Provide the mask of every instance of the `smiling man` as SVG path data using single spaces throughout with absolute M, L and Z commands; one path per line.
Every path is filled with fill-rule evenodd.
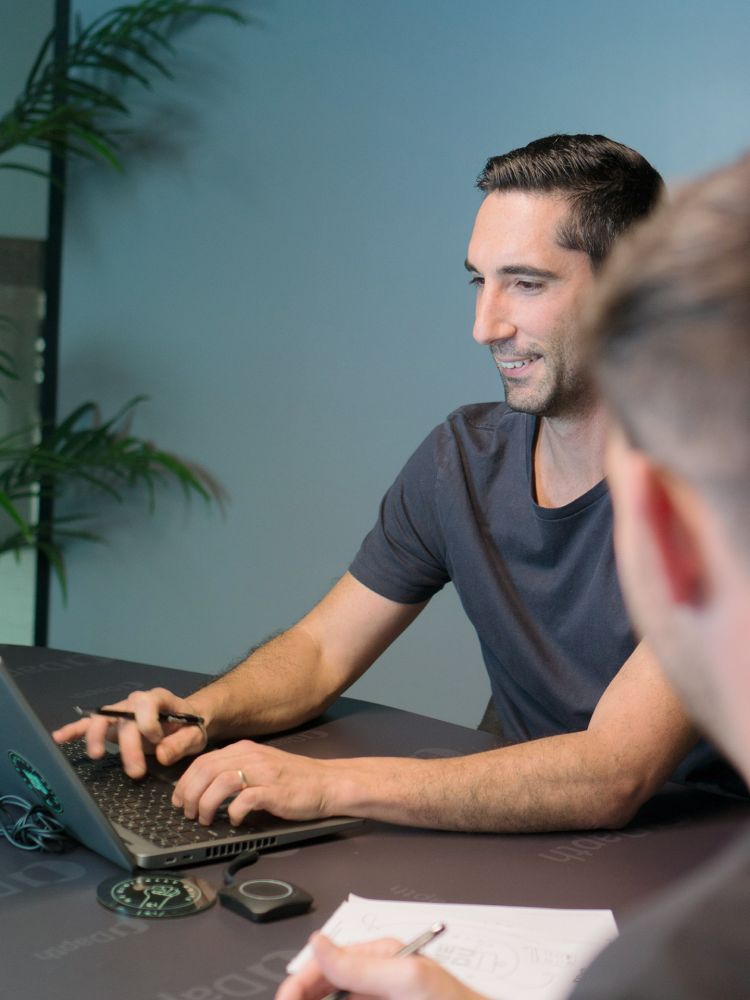
M 612 511 L 603 476 L 605 417 L 580 353 L 579 315 L 598 269 L 616 236 L 652 209 L 662 192 L 661 178 L 640 154 L 602 136 L 556 135 L 489 160 L 477 183 L 484 195 L 468 247 L 467 264 L 476 293 L 475 339 L 490 349 L 506 389 L 506 402 L 463 406 L 431 433 L 408 462 L 382 501 L 379 518 L 349 569 L 319 605 L 286 632 L 254 651 L 245 661 L 184 701 L 165 690 L 135 693 L 122 705 L 135 712 L 136 721 L 114 727 L 101 717 L 70 724 L 55 734 L 62 741 L 86 734 L 91 755 L 103 753 L 105 736 L 119 738 L 125 769 L 134 776 L 144 773 L 143 741 L 153 744 L 162 763 L 203 750 L 206 736 L 192 726 L 169 732 L 156 721 L 159 709 L 203 715 L 210 738 L 232 739 L 283 730 L 318 715 L 369 667 L 447 582 L 453 582 L 478 635 L 493 695 L 482 726 L 498 733 L 505 745 L 490 752 L 443 760 L 388 758 L 313 761 L 244 739 L 198 757 L 175 788 L 174 804 L 206 824 L 226 797 L 233 797 L 227 814 L 235 824 L 253 809 L 266 809 L 287 819 L 350 815 L 434 828 L 509 831 L 611 827 L 623 824 L 681 763 L 697 738 L 649 649 L 634 638 L 617 583 L 612 546 Z
M 690 186 L 625 240 L 608 265 L 592 313 L 592 348 L 596 371 L 613 416 L 606 464 L 616 507 L 616 540 L 620 571 L 634 617 L 649 636 L 694 717 L 750 782 L 750 529 L 747 512 L 750 483 L 750 155 Z M 622 934 L 592 965 L 572 994 L 572 1000 L 700 1000 L 748 997 L 750 943 L 750 830 L 746 829 L 722 852 L 623 926 Z M 351 990 L 352 1000 L 484 1000 L 428 958 L 393 959 L 398 942 L 382 941 L 340 949 L 319 934 L 312 941 L 314 959 L 281 986 L 276 1000 L 319 1000 L 334 987 Z
M 564 195 L 541 198 L 533 192 L 512 194 L 490 191 L 476 219 L 465 266 L 477 291 L 474 337 L 480 343 L 488 346 L 502 378 L 506 402 L 512 410 L 552 418 L 583 416 L 595 404 L 589 381 L 578 361 L 577 328 L 581 302 L 592 285 L 592 261 L 585 252 L 566 253 L 563 247 L 551 247 L 549 236 L 562 231 L 570 213 L 570 204 Z M 544 259 L 551 266 L 541 267 L 531 262 Z M 503 247 L 502 261 L 497 254 Z

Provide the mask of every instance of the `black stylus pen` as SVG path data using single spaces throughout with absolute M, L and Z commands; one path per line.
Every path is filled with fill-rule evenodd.
M 91 717 L 96 715 L 131 720 L 135 720 L 135 712 L 97 707 L 86 707 L 74 706 L 74 710 L 82 717 Z M 160 722 L 175 722 L 202 727 L 205 720 L 201 717 L 184 713 L 173 713 L 161 712 L 157 715 Z
M 398 958 L 408 956 L 416 953 L 424 947 L 435 938 L 446 930 L 446 925 L 443 923 L 437 923 L 432 925 L 429 929 L 407 944 L 397 951 L 393 957 Z M 326 995 L 322 1000 L 344 1000 L 351 995 L 349 990 L 337 990 Z

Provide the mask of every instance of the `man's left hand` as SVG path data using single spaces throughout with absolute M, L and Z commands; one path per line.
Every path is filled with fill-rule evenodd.
M 329 793 L 336 762 L 312 759 L 247 740 L 243 740 L 223 748 L 203 754 L 194 761 L 176 784 L 172 798 L 173 805 L 184 810 L 186 817 L 207 825 L 211 823 L 220 804 L 232 797 L 227 812 L 230 822 L 237 825 L 253 810 L 266 810 L 283 819 L 297 820 L 323 818 L 335 814 L 329 802 Z

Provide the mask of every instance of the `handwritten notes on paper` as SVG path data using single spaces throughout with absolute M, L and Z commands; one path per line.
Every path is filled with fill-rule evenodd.
M 448 925 L 446 931 L 422 951 L 474 990 L 496 1000 L 562 1000 L 567 997 L 582 972 L 599 951 L 617 936 L 616 924 L 610 910 L 577 910 L 373 900 L 351 894 L 321 929 L 338 944 L 348 944 L 387 936 L 409 941 L 440 920 Z M 296 971 L 311 956 L 307 946 L 290 962 L 289 971 Z

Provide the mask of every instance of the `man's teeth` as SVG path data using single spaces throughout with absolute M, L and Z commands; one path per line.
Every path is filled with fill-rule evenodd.
M 528 358 L 528 359 L 513 361 L 504 361 L 500 360 L 499 363 L 500 367 L 506 369 L 515 369 L 527 366 L 537 358 Z

